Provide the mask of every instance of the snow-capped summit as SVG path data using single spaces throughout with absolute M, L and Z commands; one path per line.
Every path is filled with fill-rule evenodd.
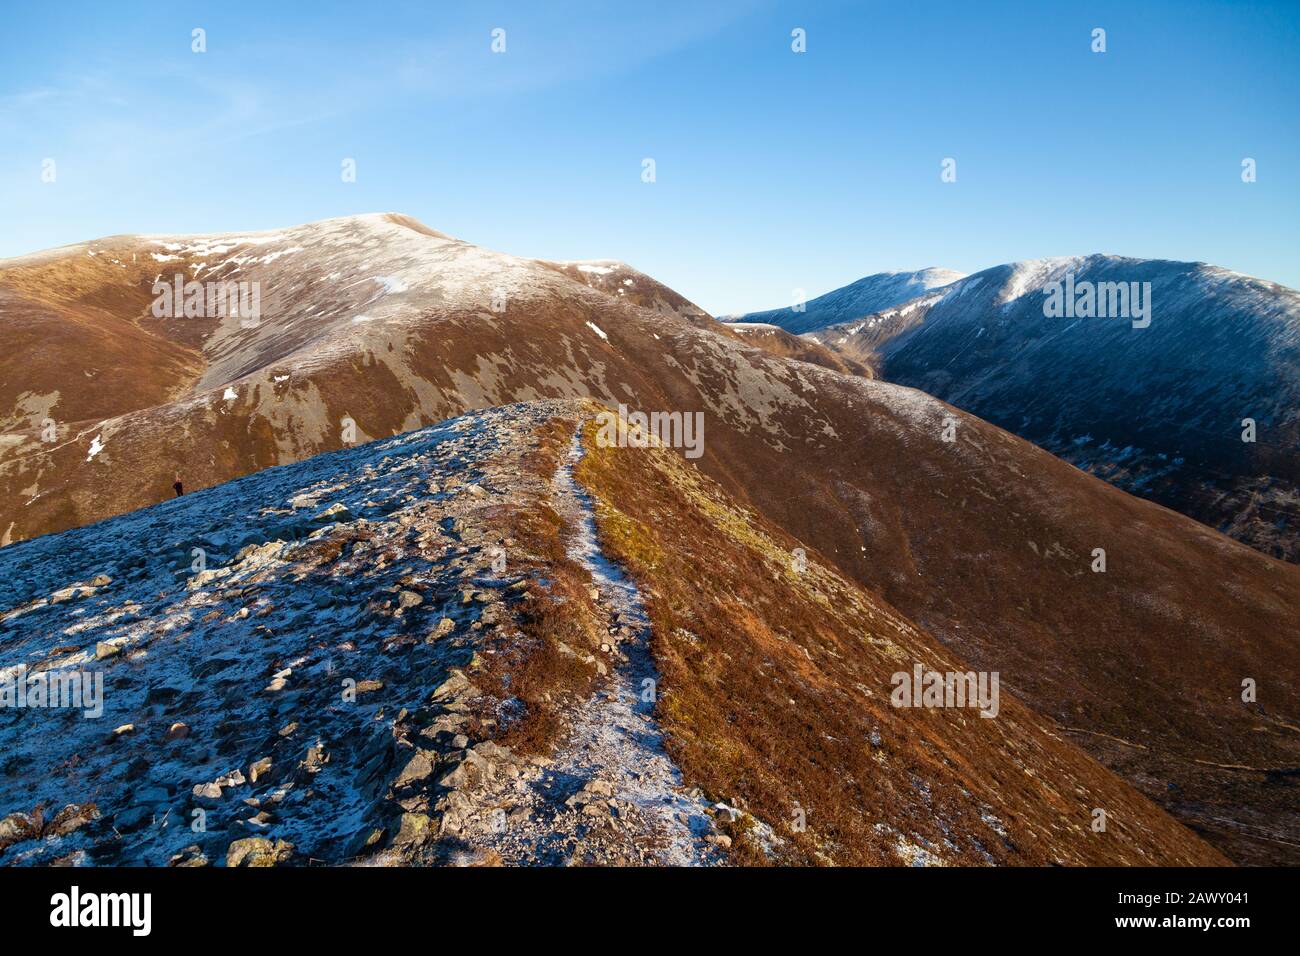
M 941 268 L 928 268 L 916 271 L 895 271 L 872 274 L 806 302 L 766 311 L 727 316 L 726 322 L 764 323 L 776 325 L 792 333 L 804 333 L 873 313 L 910 300 L 930 290 L 948 285 L 964 277 L 963 273 Z

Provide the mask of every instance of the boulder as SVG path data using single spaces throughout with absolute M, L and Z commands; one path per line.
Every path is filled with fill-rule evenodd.
M 286 862 L 292 855 L 293 845 L 282 840 L 273 840 L 261 836 L 237 840 L 231 843 L 227 850 L 226 867 L 271 867 Z
M 0 821 L 0 852 L 16 843 L 36 838 L 40 832 L 40 823 L 38 819 L 31 815 L 19 812 L 11 814 Z
M 439 716 L 427 727 L 420 732 L 423 737 L 435 737 L 441 733 L 455 733 L 460 726 L 465 723 L 467 719 L 464 715 L 456 713 L 448 713 Z
M 171 857 L 167 865 L 171 867 L 205 867 L 210 863 L 199 845 L 195 844 L 185 848 Z
M 453 769 L 443 776 L 439 781 L 439 785 L 455 790 L 472 790 L 491 780 L 494 774 L 492 763 L 472 750 L 466 752 L 464 759 Z
M 169 742 L 185 738 L 189 735 L 190 731 L 189 727 L 185 724 L 181 722 L 176 722 L 171 725 L 165 737 L 165 741 Z
M 476 745 L 473 749 L 476 754 L 490 761 L 504 761 L 513 762 L 516 758 L 510 749 L 497 744 L 493 741 L 485 741 Z
M 94 589 L 83 585 L 73 585 L 53 592 L 48 599 L 52 605 L 64 602 L 89 595 L 94 593 Z
M 431 700 L 436 701 L 448 698 L 461 696 L 465 692 L 473 687 L 462 671 L 453 669 L 446 680 L 435 689 L 431 696 Z
M 137 805 L 115 815 L 112 822 L 112 828 L 121 833 L 130 833 L 136 831 L 153 822 L 155 815 L 154 811 L 150 806 Z
M 196 784 L 192 789 L 192 795 L 197 802 L 208 803 L 219 801 L 222 797 L 223 793 L 221 785 L 215 782 L 201 784 Z
M 398 834 L 394 837 L 394 845 L 401 846 L 407 846 L 423 842 L 429 837 L 431 820 L 425 813 L 402 813 Z
M 397 788 L 428 779 L 432 774 L 434 769 L 434 760 L 437 755 L 421 750 L 417 750 L 414 756 L 410 759 L 394 781 L 393 786 Z
M 235 769 L 229 773 L 218 778 L 215 782 L 221 787 L 226 788 L 243 785 L 246 780 L 241 770 Z
M 466 821 L 474 812 L 474 805 L 471 799 L 459 791 L 452 791 L 439 801 L 437 807 L 442 813 L 439 834 L 457 833 L 462 829 Z
M 357 857 L 374 847 L 382 840 L 385 832 L 382 828 L 368 827 L 363 828 L 354 834 L 345 847 L 345 856 L 350 859 Z
M 45 836 L 55 835 L 62 836 L 73 832 L 90 822 L 98 819 L 101 815 L 96 805 L 92 803 L 82 805 L 70 804 L 64 807 L 45 828 L 43 834 Z

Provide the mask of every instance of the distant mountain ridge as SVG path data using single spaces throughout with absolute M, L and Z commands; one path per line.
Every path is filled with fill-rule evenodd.
M 1275 557 L 1300 559 L 1300 292 L 1203 263 L 1137 259 L 1099 254 L 1017 262 L 987 269 L 898 305 L 815 331 L 806 336 L 874 369 L 881 378 L 919 388 L 1012 431 L 1115 485 L 1189 515 Z M 1072 285 L 1099 296 L 1134 282 L 1133 290 L 1149 289 L 1152 313 L 1147 320 L 1044 314 L 1053 294 Z M 1254 442 L 1243 441 L 1253 422 Z
M 813 299 L 783 308 L 726 316 L 723 321 L 741 323 L 765 323 L 775 325 L 796 334 L 812 331 L 868 314 L 908 301 L 934 288 L 945 286 L 964 277 L 963 273 L 933 267 L 915 271 L 898 271 L 873 274 Z

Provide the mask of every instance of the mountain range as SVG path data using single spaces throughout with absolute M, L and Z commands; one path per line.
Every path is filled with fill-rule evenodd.
M 0 310 L 12 348 L 0 361 L 0 576 L 6 583 L 1 667 L 77 668 L 104 653 L 130 722 L 150 730 L 123 743 L 140 767 L 181 721 L 192 731 L 130 819 L 142 835 L 100 850 L 103 823 L 129 808 L 123 766 L 62 783 L 50 777 L 67 756 L 52 743 L 29 743 L 3 770 L 14 783 L 42 779 L 38 802 L 7 786 L 11 860 L 45 861 L 78 852 L 107 861 L 225 860 L 242 826 L 263 842 L 238 849 L 291 858 L 275 841 L 343 857 L 385 852 L 398 861 L 628 859 L 653 843 L 657 862 L 1271 862 L 1293 859 L 1297 649 L 1300 569 L 1093 476 L 952 400 L 898 383 L 910 347 L 945 348 L 943 297 L 985 297 L 983 273 L 922 292 L 916 322 L 868 346 L 860 330 L 830 325 L 803 336 L 746 321 L 733 329 L 650 277 L 616 261 L 550 262 L 488 251 L 390 213 L 241 235 L 112 237 L 0 263 Z M 250 737 L 240 729 L 300 717 L 338 655 L 358 653 L 353 674 L 398 689 L 367 715 L 391 731 L 392 744 L 298 719 L 304 737 Z M 328 786 L 331 824 L 267 806 L 260 825 L 237 821 L 224 802 L 267 756 L 301 792 L 323 773 L 331 740 L 369 775 Z M 887 708 L 889 674 L 918 664 L 1000 674 L 1004 716 Z M 593 416 L 616 407 L 704 416 L 704 455 L 592 444 Z M 157 289 L 179 274 L 184 282 L 259 283 L 260 317 L 156 315 Z M 155 821 L 195 803 L 221 809 L 219 839 L 176 847 Z M 232 666 L 223 719 L 201 695 L 226 644 L 252 647 L 258 635 L 273 643 Z M 611 743 L 602 766 L 566 764 L 584 728 L 604 740 L 637 738 L 636 725 L 655 726 L 646 752 Z M 473 795 L 501 785 L 521 815 L 501 832 Z M 63 800 L 86 820 L 66 846 L 38 807 Z M 630 838 L 588 840 L 600 801 L 617 821 L 625 802 Z M 654 670 L 663 689 L 648 709 L 628 700 L 626 682 Z M 500 635 L 468 634 L 443 658 L 434 608 L 454 626 Z M 648 812 L 644 795 L 682 799 L 676 824 Z M 1154 332 L 1171 292 L 1152 271 Z M 458 429 L 499 438 L 470 448 L 447 443 Z M 549 780 L 566 791 L 563 811 L 534 792 Z M 1171 391 L 1170 421 L 1202 392 Z M 872 305 L 878 320 L 904 322 L 898 302 Z M 1256 409 L 1263 442 L 1285 415 Z M 479 599 L 498 621 L 450 613 Z M 660 767 L 640 792 L 629 761 Z M 1276 380 L 1277 354 L 1256 366 L 1258 383 Z M 272 696 L 248 700 L 247 682 L 265 677 Z M 355 649 L 330 651 L 339 630 L 358 635 Z M 209 571 L 192 570 L 193 547 L 213 556 Z M 511 574 L 483 571 L 497 548 Z
M 917 387 L 1029 440 L 1082 469 L 1133 493 L 1188 515 L 1263 552 L 1294 563 L 1300 555 L 1300 292 L 1205 264 L 1093 255 L 1019 262 L 988 269 L 898 303 L 866 309 L 848 318 L 819 311 L 815 326 L 804 313 L 785 316 L 811 338 L 890 381 Z M 1052 291 L 1076 288 L 1104 294 L 1145 290 L 1152 308 L 1149 318 L 1049 314 Z M 872 276 L 815 300 L 852 301 L 856 290 Z

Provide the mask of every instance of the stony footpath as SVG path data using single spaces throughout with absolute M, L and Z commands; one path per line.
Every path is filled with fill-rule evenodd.
M 542 402 L 496 409 L 253 476 L 95 525 L 0 550 L 0 683 L 57 686 L 74 676 L 103 686 L 100 707 L 0 706 L 0 864 L 232 866 L 470 864 L 712 864 L 726 860 L 705 801 L 684 789 L 651 716 L 648 626 L 634 586 L 599 553 L 588 497 L 572 482 L 572 453 L 549 484 L 522 464 L 540 426 L 556 417 L 576 423 L 584 412 L 578 403 Z M 592 671 L 598 691 L 572 709 L 554 754 L 522 758 L 493 739 L 518 715 L 521 702 L 482 690 L 486 656 L 518 637 L 518 607 L 529 587 L 546 587 L 547 569 L 510 539 L 504 513 L 548 501 L 566 520 L 570 557 L 592 573 L 591 609 L 610 635 L 601 652 L 569 647 Z
M 577 709 L 565 741 L 551 758 L 513 766 L 480 796 L 480 805 L 492 808 L 461 830 L 462 838 L 507 863 L 715 865 L 724 861 L 730 838 L 715 831 L 712 809 L 697 790 L 686 791 L 679 772 L 664 750 L 662 735 L 652 716 L 658 676 L 648 650 L 650 627 L 636 585 L 600 550 L 591 499 L 574 480 L 573 467 L 583 454 L 579 430 L 553 480 L 555 507 L 573 530 L 567 553 L 592 575 L 590 595 L 606 625 L 608 639 L 601 649 L 600 671 L 610 676 L 600 691 Z

